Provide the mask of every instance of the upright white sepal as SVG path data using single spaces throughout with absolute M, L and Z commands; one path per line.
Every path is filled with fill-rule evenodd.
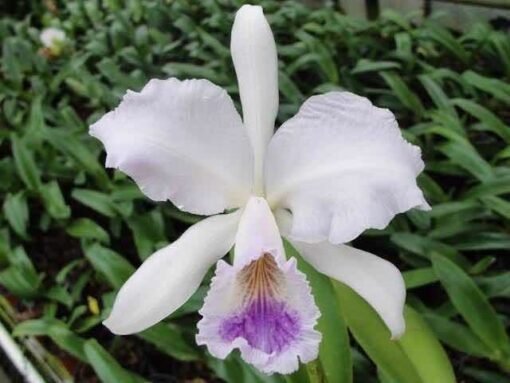
M 255 193 L 260 195 L 263 190 L 263 165 L 266 147 L 273 133 L 275 119 L 278 107 L 278 68 L 276 46 L 272 32 L 260 6 L 244 5 L 237 13 L 232 30 L 231 43 L 231 52 L 238 80 L 243 113 L 243 119 L 251 141 L 255 156 Z

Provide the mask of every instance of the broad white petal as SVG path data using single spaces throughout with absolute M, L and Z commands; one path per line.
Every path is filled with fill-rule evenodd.
M 333 245 L 327 242 L 311 244 L 297 241 L 290 241 L 303 257 L 307 261 L 320 272 L 349 286 L 370 304 L 390 329 L 393 339 L 401 336 L 405 330 L 405 324 L 403 314 L 406 292 L 404 281 L 402 275 L 394 265 L 387 261 L 370 253 L 344 245 Z
M 293 216 L 290 238 L 310 242 L 328 240 L 333 243 L 345 243 L 355 238 L 367 228 L 383 229 L 395 215 L 415 207 L 429 208 L 416 182 L 416 177 L 424 168 L 419 148 L 410 144 L 403 139 L 393 114 L 389 110 L 374 107 L 368 99 L 346 92 L 332 92 L 319 96 L 314 96 L 307 100 L 295 116 L 282 125 L 270 142 L 266 159 L 266 191 L 270 205 L 274 208 L 282 208 L 290 210 Z
M 321 335 L 314 328 L 320 315 L 312 296 L 310 287 L 303 273 L 297 270 L 295 259 L 286 260 L 281 239 L 273 217 L 264 199 L 252 197 L 242 216 L 236 241 L 234 266 L 220 260 L 209 292 L 200 313 L 204 318 L 198 323 L 197 343 L 206 345 L 211 354 L 223 359 L 234 349 L 238 348 L 244 360 L 266 373 L 290 373 L 298 369 L 299 361 L 306 363 L 316 358 Z
M 104 116 L 90 128 L 90 134 L 102 141 L 107 153 L 106 166 L 120 169 L 134 179 L 145 194 L 150 198 L 157 201 L 170 200 L 182 210 L 204 215 L 220 213 L 226 209 L 239 207 L 244 204 L 251 190 L 253 173 L 253 160 L 248 137 L 242 126 L 242 122 L 230 98 L 224 90 L 206 80 L 188 80 L 182 81 L 173 78 L 166 80 L 152 80 L 138 93 L 129 90 L 118 107 Z
M 274 124 L 278 107 L 278 65 L 276 47 L 272 32 L 260 6 L 243 5 L 237 13 L 232 30 L 231 43 L 231 52 L 238 80 L 243 112 L 243 120 L 250 137 L 255 157 L 255 190 L 259 195 L 263 190 L 263 165 L 266 148 L 274 130 Z
M 215 216 L 203 220 L 191 227 L 175 242 L 151 255 L 122 287 L 118 293 L 111 314 L 103 323 L 114 333 L 123 335 L 142 331 L 165 318 L 187 301 L 196 290 L 210 266 L 227 253 L 234 243 L 240 212 Z
M 240 268 L 258 258 L 265 252 L 271 253 L 278 261 L 283 262 L 285 259 L 285 254 L 281 237 L 276 221 L 265 199 L 261 197 L 251 197 L 243 211 L 236 236 L 234 265 Z

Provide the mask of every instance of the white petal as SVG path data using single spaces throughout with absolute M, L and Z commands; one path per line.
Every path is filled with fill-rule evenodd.
M 239 223 L 238 231 L 236 235 L 235 254 L 234 265 L 241 268 L 253 260 L 258 258 L 265 252 L 269 252 L 274 255 L 277 260 L 281 262 L 285 260 L 285 255 L 282 240 L 274 217 L 265 199 L 260 197 L 251 197 L 245 207 Z
M 257 193 L 261 193 L 263 179 L 262 175 L 264 158 L 267 145 L 273 133 L 275 119 L 278 107 L 278 65 L 275 41 L 272 32 L 260 6 L 243 5 L 237 13 L 232 30 L 231 43 L 231 52 L 238 80 L 243 112 L 243 120 L 250 137 L 255 156 L 255 189 Z
M 309 242 L 328 240 L 333 243 L 345 243 L 355 238 L 367 228 L 383 229 L 395 215 L 415 207 L 429 208 L 416 182 L 416 176 L 422 171 L 424 166 L 419 148 L 410 144 L 403 139 L 393 114 L 386 109 L 374 107 L 368 99 L 346 92 L 333 92 L 320 96 L 314 96 L 305 102 L 296 116 L 287 121 L 276 133 L 270 143 L 266 159 L 266 191 L 271 207 L 289 209 L 293 215 L 293 222 L 289 237 Z
M 142 331 L 165 318 L 187 301 L 199 286 L 207 270 L 233 246 L 240 212 L 236 212 L 226 215 L 219 215 L 205 219 L 191 227 L 175 242 L 151 255 L 122 287 L 117 296 L 111 314 L 103 323 L 114 333 L 123 335 Z
M 400 336 L 405 332 L 405 324 L 403 314 L 406 292 L 403 277 L 397 268 L 389 262 L 370 253 L 344 245 L 333 245 L 327 242 L 311 244 L 292 240 L 293 245 L 308 262 L 320 272 L 349 286 L 368 302 L 379 315 L 389 328 L 394 339 Z
M 253 174 L 253 162 L 249 140 L 231 99 L 224 90 L 206 80 L 190 80 L 182 81 L 173 78 L 166 80 L 151 80 L 139 93 L 128 91 L 121 103 L 114 111 L 108 113 L 91 127 L 90 134 L 102 141 L 107 152 L 106 166 L 118 168 L 133 178 L 148 197 L 157 201 L 170 200 L 183 210 L 198 214 L 209 215 L 222 212 L 226 209 L 242 206 L 250 193 Z

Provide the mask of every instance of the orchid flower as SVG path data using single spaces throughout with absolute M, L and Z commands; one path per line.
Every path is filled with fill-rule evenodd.
M 44 47 L 50 50 L 53 55 L 58 55 L 61 51 L 66 39 L 66 35 L 64 31 L 58 28 L 53 27 L 49 27 L 42 30 L 39 37 L 41 42 Z
M 383 229 L 395 215 L 416 207 L 427 209 L 428 205 L 416 183 L 416 177 L 424 168 L 419 149 L 404 141 L 392 112 L 373 106 L 368 99 L 346 92 L 333 92 L 309 98 L 294 117 L 286 122 L 273 134 L 278 105 L 278 66 L 275 41 L 261 7 L 244 5 L 236 14 L 231 37 L 231 52 L 238 80 L 243 114 L 242 120 L 226 91 L 206 80 L 151 80 L 139 93 L 128 91 L 119 106 L 91 126 L 90 133 L 102 141 L 107 151 L 106 166 L 119 169 L 134 179 L 144 193 L 154 201 L 170 201 L 183 211 L 210 216 L 189 228 L 178 240 L 150 256 L 118 292 L 111 314 L 103 323 L 115 334 L 129 334 L 139 332 L 159 322 L 186 302 L 197 289 L 209 268 L 217 262 L 216 271 L 202 309 L 196 340 L 218 358 L 224 358 L 234 349 L 239 349 L 243 359 L 266 373 L 292 373 L 300 363 L 316 359 L 321 336 L 314 328 L 320 315 L 305 275 L 297 269 L 295 258 L 287 259 L 281 235 L 288 239 L 307 261 L 319 271 L 350 286 L 372 306 L 396 337 L 404 332 L 403 308 L 405 296 L 403 277 L 392 264 L 372 254 L 344 245 L 368 228 Z M 235 251 L 232 265 L 221 259 L 233 246 Z

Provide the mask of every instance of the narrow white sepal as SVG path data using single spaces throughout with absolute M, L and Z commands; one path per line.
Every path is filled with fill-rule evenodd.
M 254 192 L 259 195 L 263 192 L 263 166 L 266 148 L 274 130 L 274 124 L 278 107 L 278 66 L 276 46 L 272 32 L 260 6 L 244 5 L 237 12 L 231 35 L 231 53 L 237 76 L 243 112 L 243 120 L 252 144 L 255 158 L 255 179 Z
M 160 321 L 177 309 L 189 299 L 199 286 L 207 270 L 233 246 L 240 212 L 215 216 L 203 220 L 189 228 L 177 241 L 150 256 L 122 287 L 117 295 L 111 314 L 103 323 L 107 327 L 115 334 L 124 335 L 142 331 Z

